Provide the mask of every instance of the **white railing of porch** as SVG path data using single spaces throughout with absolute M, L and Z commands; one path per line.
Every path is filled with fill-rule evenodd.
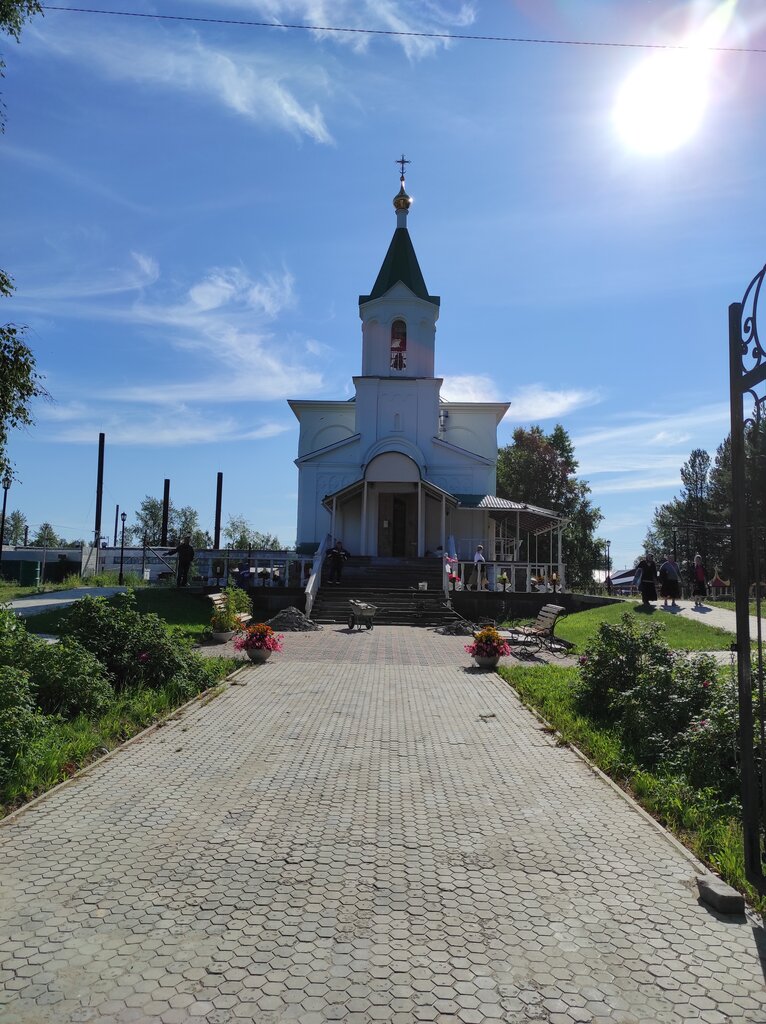
M 313 605 L 321 583 L 322 568 L 326 554 L 333 543 L 331 535 L 327 533 L 314 557 L 311 574 L 310 575 L 305 588 L 305 616 L 310 619 Z

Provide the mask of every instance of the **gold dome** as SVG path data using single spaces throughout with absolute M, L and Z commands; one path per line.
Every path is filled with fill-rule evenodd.
M 408 211 L 412 204 L 412 199 L 406 192 L 404 186 L 404 179 L 402 176 L 401 181 L 401 185 L 399 193 L 394 197 L 393 202 L 394 208 L 398 211 L 403 210 Z

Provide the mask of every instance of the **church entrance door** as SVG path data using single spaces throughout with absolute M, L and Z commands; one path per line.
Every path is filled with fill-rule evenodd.
M 405 557 L 407 554 L 406 545 L 407 523 L 407 506 L 406 501 L 398 497 L 393 497 L 392 520 L 392 533 L 391 544 L 392 548 L 391 553 L 393 557 Z

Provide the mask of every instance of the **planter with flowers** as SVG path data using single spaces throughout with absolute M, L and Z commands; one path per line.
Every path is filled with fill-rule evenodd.
M 275 633 L 271 627 L 264 623 L 257 623 L 246 628 L 244 632 L 235 638 L 234 643 L 235 649 L 246 653 L 250 660 L 256 663 L 262 663 L 269 659 L 272 652 L 281 652 L 283 648 L 282 643 L 284 637 Z
M 507 587 L 509 580 L 508 575 L 504 572 L 497 577 L 497 584 L 501 586 L 504 593 L 507 589 Z
M 465 645 L 465 649 L 474 659 L 479 668 L 495 668 L 499 661 L 500 657 L 510 655 L 512 650 L 507 642 L 494 627 L 488 626 L 483 628 L 474 634 L 474 642 L 469 645 Z

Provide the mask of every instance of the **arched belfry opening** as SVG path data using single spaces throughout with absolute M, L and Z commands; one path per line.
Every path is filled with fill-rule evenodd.
M 405 321 L 399 318 L 393 321 L 391 326 L 390 361 L 390 365 L 391 369 L 399 371 L 406 369 L 407 359 L 407 326 Z

